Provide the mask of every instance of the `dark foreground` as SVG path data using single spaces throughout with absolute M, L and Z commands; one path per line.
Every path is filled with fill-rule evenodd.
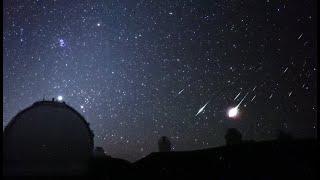
M 152 153 L 146 157 L 134 163 L 130 163 L 124 160 L 107 157 L 103 157 L 94 159 L 89 163 L 89 172 L 82 176 L 61 176 L 47 177 L 43 176 L 39 177 L 5 177 L 5 179 L 107 179 L 186 179 L 208 179 L 215 180 L 247 179 L 258 180 L 281 179 L 316 179 L 316 153 L 318 150 L 318 141 L 310 139 L 308 140 L 274 141 L 256 142 L 246 142 L 239 145 L 220 147 L 194 151 L 174 152 Z

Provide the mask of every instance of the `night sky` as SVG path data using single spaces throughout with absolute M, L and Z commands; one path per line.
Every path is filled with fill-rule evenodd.
M 234 127 L 239 129 L 245 139 L 264 140 L 273 139 L 279 129 L 289 132 L 295 137 L 316 137 L 317 89 L 317 17 L 316 0 L 273 1 L 251 0 L 173 1 L 169 0 L 149 1 L 120 0 L 116 1 L 76 0 L 5 0 L 3 16 L 3 44 L 4 118 L 4 127 L 16 113 L 42 99 L 60 98 L 81 113 L 89 123 L 95 135 L 95 146 L 102 146 L 109 155 L 134 161 L 157 150 L 157 139 L 164 135 L 169 137 L 175 151 L 202 149 L 224 145 L 224 136 L 227 128 Z M 238 105 L 239 114 L 234 118 L 228 117 L 228 109 Z

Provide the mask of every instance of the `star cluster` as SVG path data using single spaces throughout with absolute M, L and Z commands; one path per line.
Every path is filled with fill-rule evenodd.
M 244 138 L 257 140 L 272 139 L 279 128 L 288 131 L 297 137 L 316 137 L 316 93 L 317 63 L 316 0 L 304 1 L 297 0 L 291 1 L 222 0 L 212 1 L 183 0 L 179 1 L 163 0 L 159 1 L 129 0 L 118 1 L 76 0 L 5 0 L 3 18 L 3 44 L 4 118 L 4 127 L 16 113 L 38 100 L 55 98 L 64 101 L 84 115 L 95 135 L 95 145 L 103 147 L 109 155 L 134 161 L 156 150 L 158 137 L 165 135 L 169 137 L 175 151 L 199 149 L 224 145 L 224 135 L 227 128 L 236 126 L 243 134 Z M 227 110 L 239 104 L 239 118 L 229 119 Z

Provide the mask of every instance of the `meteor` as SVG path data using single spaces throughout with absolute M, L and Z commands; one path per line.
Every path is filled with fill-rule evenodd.
M 234 99 L 235 100 L 238 98 L 241 93 L 240 91 L 238 94 Z
M 237 107 L 241 106 L 240 105 L 247 96 L 249 93 L 248 91 L 246 94 L 238 104 Z
M 228 117 L 233 118 L 237 116 L 239 110 L 237 106 L 236 107 L 229 109 L 228 113 Z
M 183 89 L 179 91 L 178 94 L 180 94 L 185 90 Z
M 228 117 L 233 118 L 237 116 L 239 112 L 239 107 L 244 100 L 247 96 L 249 93 L 248 91 L 247 93 L 237 105 L 237 106 L 234 107 L 228 110 Z
M 254 96 L 251 100 L 251 102 L 255 99 L 256 95 L 254 95 Z
M 269 97 L 269 99 L 271 99 L 273 95 L 272 93 Z
M 257 86 L 255 86 L 252 91 L 254 91 L 255 90 Z
M 202 112 L 208 104 L 210 102 L 208 101 L 205 105 L 200 108 L 195 116 L 196 116 Z
M 289 92 L 288 96 L 290 97 L 293 91 L 292 91 L 290 92 Z

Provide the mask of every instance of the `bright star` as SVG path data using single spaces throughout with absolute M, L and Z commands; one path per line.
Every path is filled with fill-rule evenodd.
M 58 101 L 62 101 L 63 99 L 64 98 L 60 95 L 57 97 Z

